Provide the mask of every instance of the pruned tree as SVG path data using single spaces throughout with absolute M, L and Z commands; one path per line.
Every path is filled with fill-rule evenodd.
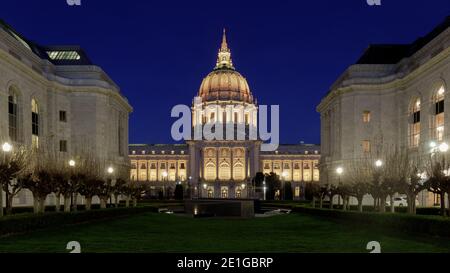
M 434 153 L 429 156 L 426 166 L 426 171 L 428 179 L 425 181 L 424 186 L 430 191 L 436 194 L 440 194 L 440 198 L 441 216 L 447 216 L 445 205 L 445 194 L 448 189 L 450 182 L 450 172 L 449 174 L 450 166 L 450 161 L 447 154 L 441 153 Z
M 7 197 L 6 208 L 6 213 L 11 215 L 13 204 L 13 199 L 21 190 L 23 185 L 19 182 L 18 178 L 26 172 L 27 164 L 31 156 L 31 152 L 22 146 L 13 147 L 11 151 L 7 152 L 1 152 L 4 153 L 0 157 L 0 217 L 3 216 L 3 195 L 1 190 L 5 191 Z

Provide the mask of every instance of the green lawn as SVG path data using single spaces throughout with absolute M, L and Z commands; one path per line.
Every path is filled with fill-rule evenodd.
M 365 245 L 370 241 L 379 241 L 383 252 L 450 252 L 450 239 L 404 234 L 399 232 L 387 234 L 384 232 L 335 223 L 321 218 L 296 214 L 276 216 L 268 218 L 242 219 L 196 219 L 173 215 L 148 213 L 121 219 L 73 226 L 60 229 L 44 230 L 28 234 L 9 237 L 0 239 L 0 252 L 67 252 L 65 248 L 68 241 L 80 241 L 83 252 L 368 252 Z

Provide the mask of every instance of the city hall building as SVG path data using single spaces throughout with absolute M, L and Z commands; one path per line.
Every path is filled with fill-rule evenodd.
M 356 63 L 347 68 L 332 86 L 317 108 L 321 118 L 321 182 L 335 184 L 338 180 L 336 169 L 341 166 L 344 170 L 353 161 L 369 155 L 376 156 L 383 153 L 383 147 L 395 146 L 407 148 L 414 154 L 425 155 L 430 152 L 430 144 L 437 146 L 450 143 L 450 119 L 448 115 L 450 107 L 450 16 L 445 21 L 425 36 L 410 44 L 394 44 L 370 45 Z M 439 204 L 438 196 L 423 191 L 418 198 L 421 205 Z
M 8 142 L 15 146 L 38 147 L 45 150 L 54 151 L 67 160 L 75 159 L 88 151 L 116 169 L 128 167 L 128 118 L 132 108 L 118 87 L 102 69 L 91 62 L 85 52 L 78 46 L 42 46 L 25 38 L 4 22 L 0 21 L 0 143 Z M 32 195 L 27 189 L 15 196 L 14 205 L 32 205 Z M 47 203 L 54 204 L 55 200 L 50 197 Z
M 261 140 L 247 138 L 240 140 L 236 137 L 232 140 L 189 140 L 184 144 L 157 144 L 143 145 L 133 144 L 129 146 L 129 155 L 131 162 L 131 180 L 136 181 L 149 182 L 152 196 L 162 195 L 167 196 L 172 196 L 177 183 L 183 184 L 190 196 L 204 198 L 250 198 L 263 196 L 253 196 L 252 180 L 258 172 L 269 173 L 273 172 L 279 175 L 283 182 L 291 182 L 294 199 L 303 198 L 305 182 L 319 181 L 319 171 L 320 147 L 316 145 L 301 144 L 295 145 L 280 145 L 276 151 L 270 152 L 261 151 Z M 246 79 L 234 68 L 230 50 L 224 33 L 215 68 L 211 73 L 204 78 L 191 109 L 192 115 L 192 128 L 197 128 L 208 124 L 217 122 L 225 127 L 230 123 L 236 127 L 242 126 L 247 129 L 257 127 L 258 121 L 258 106 Z

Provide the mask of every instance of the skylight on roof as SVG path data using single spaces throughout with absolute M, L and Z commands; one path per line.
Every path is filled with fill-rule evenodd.
M 53 60 L 80 60 L 81 58 L 81 56 L 75 51 L 47 51 L 47 53 L 50 59 Z
M 28 44 L 28 43 L 24 41 L 24 40 L 14 33 L 15 32 L 10 31 L 11 35 L 22 44 L 28 49 L 31 50 L 31 48 Z

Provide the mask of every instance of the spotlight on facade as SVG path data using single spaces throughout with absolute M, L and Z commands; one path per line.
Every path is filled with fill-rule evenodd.
M 203 187 L 206 191 L 207 187 L 207 184 L 205 183 L 204 185 L 203 183 Z
M 435 148 L 437 146 L 436 142 L 432 141 L 429 143 L 430 148 Z
M 68 162 L 70 167 L 74 167 L 76 164 L 75 160 L 69 160 L 69 162 Z
M 107 171 L 110 175 L 111 174 L 114 172 L 114 168 L 112 167 L 108 167 Z
M 338 167 L 337 169 L 336 167 L 336 173 L 339 175 L 341 175 L 343 172 L 344 171 L 342 167 Z
M 376 160 L 375 165 L 377 167 L 381 167 L 383 164 L 384 163 L 380 160 Z
M 13 147 L 12 146 L 12 145 L 7 142 L 5 142 L 2 146 L 3 153 L 4 152 L 11 152 Z
M 245 186 L 244 182 L 241 186 L 242 189 L 245 189 L 246 184 Z
M 288 176 L 288 172 L 286 171 L 285 170 L 282 174 L 283 178 L 286 178 Z
M 439 151 L 442 152 L 447 152 L 449 148 L 448 144 L 446 143 L 441 143 L 439 146 Z

